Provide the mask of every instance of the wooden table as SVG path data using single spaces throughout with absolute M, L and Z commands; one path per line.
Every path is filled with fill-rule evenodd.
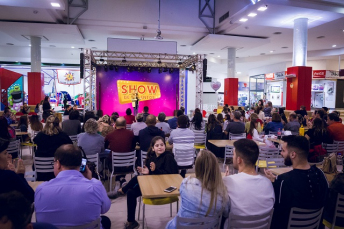
M 166 143 L 166 151 L 172 151 L 173 145 L 170 145 L 167 141 Z M 138 145 L 136 145 L 135 150 L 140 150 L 140 146 Z
M 39 185 L 43 183 L 45 181 L 36 181 L 34 182 L 28 182 L 28 183 L 33 190 L 36 191 L 36 189 Z
M 144 175 L 138 176 L 138 180 L 142 194 L 143 199 L 144 198 L 162 198 L 174 196 L 178 196 L 180 195 L 179 190 L 181 183 L 183 179 L 179 174 L 169 174 L 167 175 Z M 173 186 L 177 188 L 176 190 L 170 193 L 164 192 L 164 190 L 171 186 Z
M 272 142 L 275 142 L 279 144 L 283 142 L 282 141 L 281 139 L 276 139 L 278 138 L 274 139 L 276 138 L 270 138 L 266 139 Z
M 16 132 L 16 134 L 15 132 L 16 136 L 28 135 L 28 132 Z
M 208 140 L 208 142 L 218 147 L 234 146 L 234 142 L 238 140 Z M 265 143 L 261 142 L 255 141 L 258 145 L 259 146 L 265 146 Z
M 17 124 L 10 124 L 11 127 L 17 127 L 19 125 Z

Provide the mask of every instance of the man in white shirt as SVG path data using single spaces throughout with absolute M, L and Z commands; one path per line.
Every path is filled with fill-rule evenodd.
M 273 208 L 275 197 L 274 190 L 270 180 L 263 176 L 257 174 L 255 168 L 255 164 L 258 158 L 259 152 L 259 147 L 254 141 L 246 139 L 241 139 L 234 142 L 234 149 L 233 164 L 234 168 L 238 170 L 238 174 L 227 176 L 222 179 L 227 188 L 231 203 L 231 207 L 230 212 L 236 215 L 244 216 L 259 215 L 263 214 L 269 211 Z

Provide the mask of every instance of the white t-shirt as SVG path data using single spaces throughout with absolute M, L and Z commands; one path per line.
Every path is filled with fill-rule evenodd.
M 267 212 L 272 209 L 274 204 L 275 198 L 274 190 L 271 181 L 265 177 L 260 175 L 249 175 L 242 172 L 240 173 L 224 177 L 223 180 L 227 188 L 230 199 L 230 212 L 236 215 L 244 216 L 249 215 L 258 215 L 263 214 Z

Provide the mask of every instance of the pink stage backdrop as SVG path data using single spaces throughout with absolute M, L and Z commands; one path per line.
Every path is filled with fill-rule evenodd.
M 176 108 L 176 101 L 179 91 L 179 69 L 174 69 L 173 73 L 166 72 L 158 73 L 158 68 L 152 68 L 151 73 L 134 71 L 132 72 L 127 72 L 127 67 L 118 67 L 118 71 L 110 70 L 105 71 L 103 66 L 99 66 L 97 69 L 97 76 L 96 80 L 97 84 L 97 100 L 98 102 L 100 97 L 100 108 L 104 114 L 110 115 L 114 112 L 118 112 L 120 116 L 125 115 L 126 108 L 131 108 L 133 113 L 133 108 L 131 103 L 120 104 L 120 98 L 127 98 L 130 96 L 130 92 L 133 92 L 134 88 L 138 89 L 139 96 L 145 96 L 147 99 L 147 94 L 152 87 L 149 83 L 155 83 L 154 85 L 158 84 L 160 91 L 160 98 L 149 100 L 139 102 L 139 113 L 143 112 L 143 106 L 149 106 L 149 113 L 157 116 L 159 112 L 163 112 L 168 116 L 173 116 L 173 113 Z M 117 80 L 128 81 L 128 83 L 123 90 L 122 85 L 118 88 Z M 145 85 L 146 89 L 142 86 L 140 88 L 140 82 Z M 100 93 L 99 92 L 99 82 L 101 86 Z M 124 92 L 128 93 L 125 95 L 122 93 Z M 134 83 L 130 81 L 136 81 Z M 98 108 L 99 110 L 99 103 Z

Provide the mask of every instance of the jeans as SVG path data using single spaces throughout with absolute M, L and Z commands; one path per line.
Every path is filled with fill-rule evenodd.
M 137 201 L 137 197 L 141 196 L 142 194 L 138 183 L 137 176 L 135 176 L 130 180 L 126 186 L 122 188 L 123 193 L 127 193 L 127 221 L 130 222 L 134 222 L 135 220 L 135 216 Z

